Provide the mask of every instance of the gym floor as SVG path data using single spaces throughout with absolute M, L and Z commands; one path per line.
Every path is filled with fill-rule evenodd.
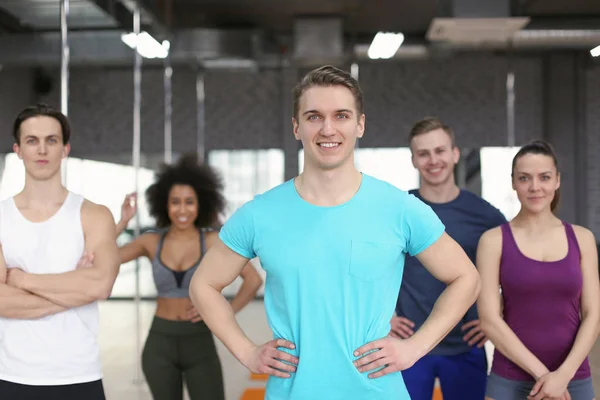
M 105 301 L 100 304 L 100 333 L 99 338 L 104 374 L 104 385 L 108 400 L 153 400 L 140 370 L 138 375 L 139 358 L 136 348 L 136 309 L 134 303 L 130 301 Z M 217 346 L 222 362 L 225 382 L 226 400 L 241 400 L 244 394 L 248 389 L 264 387 L 264 382 L 251 380 L 249 372 L 235 360 L 217 339 Z M 264 342 L 271 339 L 264 310 L 262 301 L 254 301 L 238 314 L 238 321 L 251 339 L 257 342 Z M 155 305 L 153 301 L 142 301 L 140 305 L 140 344 L 142 347 L 153 316 Z M 594 385 L 597 394 L 600 394 L 600 341 L 597 342 L 590 355 Z

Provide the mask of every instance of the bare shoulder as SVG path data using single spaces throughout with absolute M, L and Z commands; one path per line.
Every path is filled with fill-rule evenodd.
M 139 237 L 135 240 L 142 244 L 148 253 L 149 254 L 153 254 L 155 253 L 159 243 L 161 235 L 157 232 L 147 232 L 139 236 Z
M 92 222 L 106 222 L 110 221 L 114 223 L 114 219 L 112 213 L 106 206 L 97 204 L 90 201 L 86 199 L 84 199 L 81 210 L 82 219 Z
M 219 239 L 218 232 L 216 231 L 209 231 L 205 233 L 206 244 L 207 248 L 213 247 L 212 246 L 216 243 L 217 243 Z
M 112 214 L 109 209 L 105 206 L 94 203 L 84 199 L 81 209 L 81 222 L 86 239 L 97 238 L 115 237 L 116 225 Z
M 160 242 L 160 233 L 156 232 L 147 232 L 142 234 L 136 238 L 129 244 L 136 243 L 144 248 L 149 258 L 152 259 L 153 255 L 156 253 L 156 249 L 158 249 L 158 242 Z
M 140 239 L 147 243 L 157 244 L 160 240 L 160 233 L 156 232 L 147 232 L 140 235 L 139 239 Z
M 115 245 L 115 251 L 116 249 L 116 242 L 115 237 L 116 225 L 112 214 L 108 208 L 102 205 L 99 205 L 84 199 L 81 209 L 81 222 L 86 243 L 87 248 L 92 249 L 96 246 L 110 242 L 110 243 Z
M 498 248 L 502 243 L 502 231 L 500 226 L 490 229 L 483 233 L 483 234 L 480 238 L 479 242 L 479 246 L 485 246 L 488 248 Z
M 596 248 L 596 242 L 594 234 L 589 229 L 582 226 L 576 225 L 572 225 L 576 238 L 579 244 L 582 248 L 589 246 Z

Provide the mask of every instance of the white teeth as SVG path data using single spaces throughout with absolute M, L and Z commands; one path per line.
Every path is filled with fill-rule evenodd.
M 321 143 L 320 146 L 322 147 L 331 148 L 336 147 L 340 144 L 336 143 Z
M 442 170 L 440 169 L 442 168 L 437 168 L 433 169 L 430 169 L 429 172 L 432 173 L 436 173 Z
M 177 221 L 181 222 L 185 222 L 189 219 L 187 218 L 181 217 L 177 219 L 179 220 Z

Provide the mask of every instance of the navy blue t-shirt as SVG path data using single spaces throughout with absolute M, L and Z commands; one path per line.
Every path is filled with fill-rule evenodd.
M 417 190 L 412 190 L 408 193 L 413 194 L 432 208 L 446 227 L 446 233 L 459 243 L 474 264 L 479 240 L 484 232 L 505 223 L 506 219 L 499 210 L 478 196 L 465 190 L 461 190 L 458 198 L 446 203 L 431 203 L 423 199 Z M 415 323 L 415 332 L 421 326 L 430 314 L 436 301 L 446 286 L 431 275 L 416 258 L 407 255 L 402 283 L 396 309 L 397 316 L 404 316 Z M 461 331 L 462 324 L 479 318 L 474 304 L 459 323 L 430 353 L 436 355 L 455 355 L 470 351 L 470 347 L 463 339 L 465 332 Z

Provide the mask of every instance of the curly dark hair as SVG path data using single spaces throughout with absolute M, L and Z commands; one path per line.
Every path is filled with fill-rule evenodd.
M 194 223 L 199 228 L 212 226 L 218 224 L 218 218 L 225 206 L 225 200 L 222 194 L 223 186 L 220 176 L 209 165 L 200 165 L 195 155 L 191 154 L 182 156 L 178 162 L 171 165 L 163 164 L 160 170 L 156 175 L 156 181 L 146 189 L 146 198 L 149 205 L 150 215 L 154 217 L 158 228 L 166 228 L 171 225 L 168 213 L 168 199 L 171 188 L 176 184 L 189 185 L 194 189 L 198 200 L 198 215 Z

